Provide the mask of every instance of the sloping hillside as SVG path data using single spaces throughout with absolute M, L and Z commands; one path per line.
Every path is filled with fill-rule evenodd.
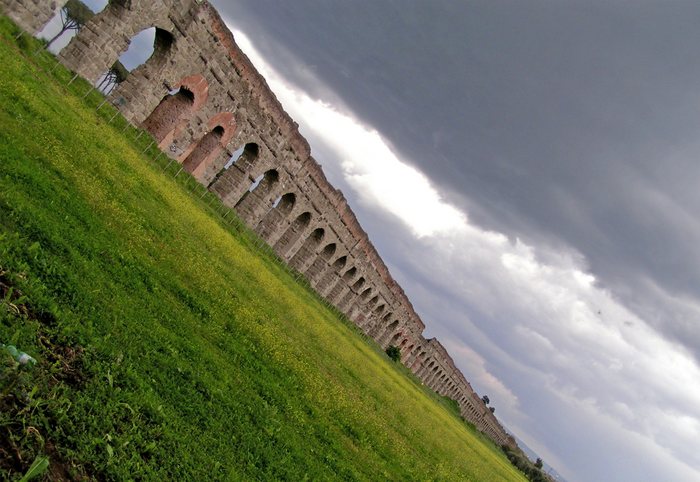
M 45 54 L 33 55 L 38 45 L 24 35 L 16 42 L 14 26 L 2 19 L 0 90 L 0 343 L 14 346 L 39 360 L 34 368 L 19 368 L 5 350 L 2 355 L 0 387 L 0 477 L 13 479 L 25 472 L 36 456 L 49 455 L 50 466 L 44 477 L 53 480 L 84 476 L 109 479 L 190 480 L 332 480 L 523 480 L 499 451 L 471 430 L 432 395 L 296 280 L 210 195 L 177 168 L 154 150 L 148 137 L 129 127 L 107 104 L 96 111 L 103 98 L 79 80 L 67 85 L 72 76 Z

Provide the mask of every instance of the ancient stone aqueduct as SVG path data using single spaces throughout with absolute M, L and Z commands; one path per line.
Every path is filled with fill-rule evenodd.
M 151 132 L 162 150 L 177 159 L 187 171 L 237 211 L 242 219 L 293 268 L 305 275 L 313 288 L 383 347 L 393 345 L 400 347 L 403 362 L 416 376 L 435 391 L 458 401 L 463 416 L 499 444 L 514 443 L 472 388 L 438 340 L 423 338 L 424 325 L 402 289 L 394 280 L 341 193 L 327 181 L 319 164 L 311 156 L 309 146 L 256 69 L 235 43 L 234 38 L 215 9 L 204 0 L 116 0 L 95 16 L 59 54 L 60 62 L 89 81 L 96 82 L 127 49 L 132 38 L 146 28 L 156 27 L 154 54 L 111 93 L 111 100 L 130 122 Z M 0 0 L 3 11 L 27 32 L 38 33 L 67 0 Z M 232 165 L 228 161 L 243 147 L 242 154 Z

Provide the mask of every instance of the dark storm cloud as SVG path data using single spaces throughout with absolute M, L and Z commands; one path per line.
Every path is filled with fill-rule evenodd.
M 693 442 L 700 430 L 698 369 L 678 346 L 661 339 L 649 326 L 698 354 L 700 345 L 699 259 L 694 249 L 700 241 L 697 192 L 700 115 L 700 53 L 700 4 L 675 2 L 541 2 L 354 1 L 350 2 L 242 0 L 234 3 L 215 2 L 228 19 L 250 36 L 267 61 L 296 86 L 335 106 L 344 106 L 389 141 L 402 161 L 411 162 L 430 177 L 448 199 L 469 213 L 469 223 L 424 239 L 376 205 L 345 174 L 338 151 L 313 129 L 305 133 L 332 182 L 343 189 L 367 232 L 427 324 L 426 336 L 438 335 L 476 389 L 497 401 L 498 415 L 542 455 L 574 480 L 694 480 L 700 464 Z
M 299 85 L 314 89 L 297 66 L 301 63 L 337 92 L 365 122 L 376 127 L 402 152 L 402 158 L 417 165 L 478 223 L 516 237 L 572 246 L 584 254 L 595 275 L 633 303 L 634 294 L 646 288 L 634 279 L 649 278 L 672 293 L 700 297 L 700 259 L 695 248 L 700 237 L 694 215 L 700 207 L 700 198 L 693 184 L 700 176 L 698 133 L 700 129 L 700 5 L 695 2 L 535 2 L 371 1 L 333 2 L 308 0 L 290 3 L 269 0 L 241 1 L 217 6 L 254 38 L 267 39 L 257 46 Z M 671 312 L 657 327 L 700 354 L 700 332 Z M 287 54 L 280 56 L 279 46 L 284 44 Z

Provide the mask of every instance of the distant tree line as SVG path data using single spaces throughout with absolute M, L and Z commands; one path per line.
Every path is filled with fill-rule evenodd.
M 520 448 L 513 448 L 505 444 L 500 447 L 510 462 L 528 478 L 531 482 L 554 482 L 553 478 L 541 470 L 543 465 L 542 459 L 538 458 L 534 464 L 524 453 Z

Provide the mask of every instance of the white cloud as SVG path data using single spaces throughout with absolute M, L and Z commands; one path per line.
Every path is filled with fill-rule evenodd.
M 442 201 L 439 194 L 431 185 L 426 176 L 414 168 L 400 161 L 388 144 L 377 131 L 361 124 L 350 113 L 340 112 L 337 108 L 317 99 L 313 99 L 303 92 L 287 84 L 262 58 L 255 50 L 247 37 L 241 31 L 234 31 L 237 42 L 251 59 L 289 113 L 336 153 L 340 161 L 343 173 L 348 184 L 355 189 L 362 202 L 383 208 L 403 221 L 419 236 L 426 236 L 466 225 L 466 216 L 455 208 Z
M 333 156 L 325 162 L 337 161 L 345 183 L 352 188 L 357 199 L 403 221 L 415 237 L 388 255 L 390 264 L 409 266 L 432 284 L 429 288 L 409 278 L 397 277 L 426 318 L 427 328 L 452 335 L 445 343 L 476 389 L 487 390 L 506 423 L 525 431 L 518 434 L 530 443 L 536 440 L 527 433 L 538 433 L 537 445 L 562 464 L 577 465 L 559 441 L 548 440 L 542 428 L 553 418 L 552 405 L 568 415 L 572 443 L 587 425 L 599 424 L 610 440 L 598 440 L 588 449 L 604 458 L 627 440 L 626 451 L 658 452 L 678 480 L 700 479 L 700 460 L 694 449 L 700 437 L 700 369 L 688 352 L 665 338 L 608 292 L 587 269 L 580 254 L 549 251 L 470 224 L 467 214 L 444 201 L 425 175 L 401 160 L 376 130 L 362 124 L 350 113 L 311 97 L 285 81 L 260 56 L 243 33 L 235 32 L 237 41 L 263 75 L 284 106 L 308 134 L 324 143 Z M 532 388 L 517 377 L 525 375 L 541 384 Z M 548 412 L 537 406 L 542 397 L 548 397 Z M 478 323 L 465 314 L 470 311 L 484 319 Z M 654 460 L 639 460 L 640 466 L 653 464 Z

